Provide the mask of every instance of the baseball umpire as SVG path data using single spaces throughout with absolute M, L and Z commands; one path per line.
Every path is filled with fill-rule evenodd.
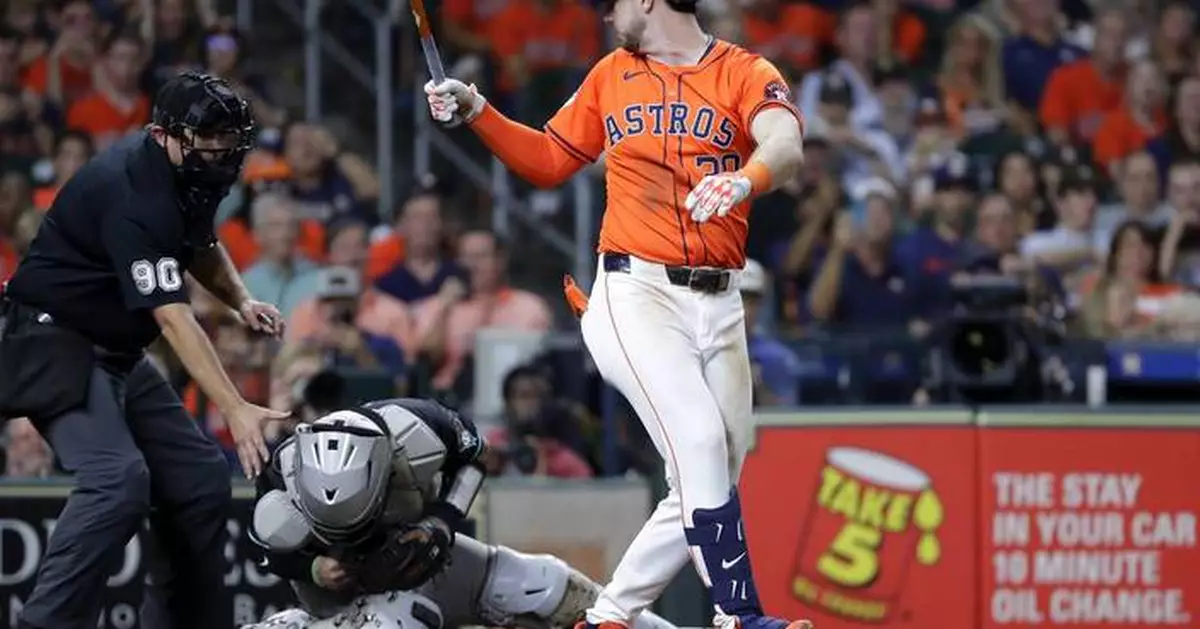
M 280 335 L 283 321 L 275 307 L 252 300 L 214 233 L 214 210 L 236 180 L 255 137 L 249 106 L 223 80 L 190 72 L 170 80 L 156 96 L 152 124 L 89 161 L 59 192 L 26 256 L 5 288 L 3 338 L 0 342 L 0 417 L 28 416 L 52 446 L 63 467 L 75 475 L 76 486 L 58 520 L 18 626 L 30 629 L 91 629 L 96 626 L 105 581 L 116 567 L 126 543 L 149 517 L 154 549 L 142 611 L 142 626 L 178 629 L 230 626 L 233 611 L 221 607 L 230 501 L 230 472 L 217 444 L 205 437 L 162 376 L 145 357 L 144 348 L 162 334 L 206 395 L 217 403 L 236 440 L 245 474 L 256 477 L 267 454 L 261 431 L 262 423 L 285 415 L 246 402 L 224 372 L 207 337 L 193 316 L 183 276 L 186 272 L 239 314 L 257 332 Z

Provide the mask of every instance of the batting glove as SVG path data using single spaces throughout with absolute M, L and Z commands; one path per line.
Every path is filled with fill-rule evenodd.
M 731 209 L 749 197 L 752 189 L 750 179 L 738 173 L 723 173 L 704 177 L 688 195 L 685 204 L 695 222 L 705 222 L 713 216 L 725 217 Z
M 468 85 L 456 79 L 447 79 L 435 85 L 432 81 L 426 83 L 424 87 L 431 114 L 434 120 L 452 127 L 464 122 L 470 122 L 483 110 L 486 100 L 477 90 L 474 85 Z

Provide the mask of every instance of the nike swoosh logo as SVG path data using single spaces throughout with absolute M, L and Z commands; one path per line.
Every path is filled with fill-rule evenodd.
M 622 78 L 626 81 L 641 75 L 644 74 L 644 71 L 625 71 Z
M 722 565 L 722 569 L 727 570 L 737 564 L 746 556 L 745 551 L 731 560 L 722 560 L 721 565 Z
M 258 566 L 261 568 L 265 568 L 269 567 L 269 559 L 265 557 L 258 562 Z

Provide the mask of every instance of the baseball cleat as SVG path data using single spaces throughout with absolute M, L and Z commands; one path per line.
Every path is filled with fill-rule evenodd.
M 607 621 L 595 624 L 584 621 L 580 621 L 574 627 L 574 629 L 629 629 L 626 625 L 622 623 L 614 621 Z

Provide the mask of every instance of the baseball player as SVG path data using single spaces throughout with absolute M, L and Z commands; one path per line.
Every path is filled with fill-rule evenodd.
M 408 629 L 422 624 L 428 629 L 466 625 L 513 626 L 531 629 L 572 626 L 598 597 L 600 586 L 552 555 L 525 555 L 504 547 L 486 545 L 453 531 L 459 527 L 483 482 L 482 453 L 485 447 L 471 422 L 435 402 L 415 399 L 388 399 L 331 413 L 299 427 L 296 434 L 277 447 L 264 475 L 260 477 L 250 538 L 262 552 L 262 566 L 291 581 L 304 608 L 283 611 L 250 629 L 290 628 L 321 629 Z M 643 614 L 638 625 L 644 629 L 675 629 L 659 617 Z
M 723 629 L 799 629 L 808 621 L 789 622 L 764 615 L 755 589 L 736 485 L 753 429 L 751 417 L 752 380 L 737 281 L 744 264 L 749 201 L 792 178 L 802 160 L 802 119 L 779 72 L 767 60 L 704 33 L 695 18 L 696 0 L 608 0 L 606 16 L 621 47 L 600 60 L 541 132 L 513 122 L 496 111 L 474 87 L 453 79 L 425 86 L 433 118 L 448 125 L 466 123 L 511 170 L 538 186 L 553 187 L 605 153 L 607 206 L 599 237 L 600 264 L 589 302 L 568 282 L 568 297 L 580 313 L 583 337 L 602 375 L 628 399 L 641 418 L 664 460 L 671 490 L 633 542 L 587 618 L 588 626 L 626 626 L 654 601 L 690 557 L 715 602 L 714 625 Z

